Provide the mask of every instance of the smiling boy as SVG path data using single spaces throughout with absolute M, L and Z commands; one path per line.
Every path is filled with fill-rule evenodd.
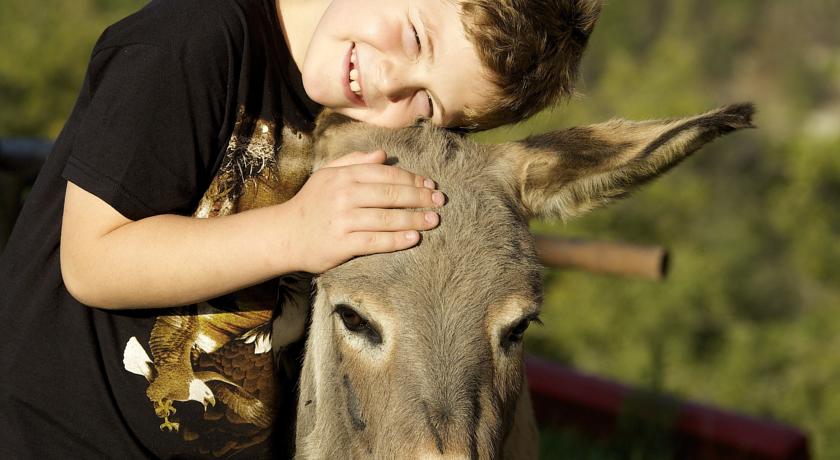
M 267 319 L 260 312 L 281 306 L 285 295 L 271 280 L 293 272 L 320 273 L 358 255 L 405 249 L 419 243 L 419 232 L 438 224 L 437 213 L 406 210 L 442 206 L 444 199 L 430 179 L 385 164 L 385 152 L 353 152 L 309 176 L 307 155 L 314 116 L 325 106 L 357 119 L 384 126 L 406 126 L 423 117 L 448 128 L 482 129 L 519 121 L 571 93 L 577 66 L 600 9 L 598 0 L 157 0 L 106 30 L 95 47 L 80 96 L 29 198 L 0 262 L 0 324 L 6 325 L 0 356 L 0 444 L 4 458 L 173 457 L 181 455 L 268 457 L 286 453 L 271 432 L 279 392 L 265 344 Z M 199 312 L 253 309 L 253 319 L 208 323 Z M 279 422 L 272 429 L 282 437 L 293 429 Z
M 496 90 L 473 45 L 466 36 L 457 2 L 446 0 L 417 0 L 415 1 L 364 2 L 342 1 L 330 3 L 313 32 L 296 28 L 305 24 L 296 22 L 287 27 L 293 56 L 302 66 L 303 81 L 307 94 L 322 105 L 331 107 L 351 117 L 379 125 L 396 127 L 409 125 L 418 118 L 430 119 L 442 126 L 460 126 L 465 120 L 465 108 L 484 106 Z M 297 31 L 301 39 L 294 38 Z

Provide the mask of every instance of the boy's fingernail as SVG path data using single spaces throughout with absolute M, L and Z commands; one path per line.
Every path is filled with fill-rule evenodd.
M 433 189 L 435 188 L 435 182 L 430 179 L 426 178 L 424 181 L 424 185 L 426 188 Z
M 412 241 L 418 239 L 419 235 L 419 233 L 415 231 L 410 231 L 405 233 L 405 238 L 410 241 Z
M 436 224 L 438 220 L 438 216 L 437 213 L 429 211 L 424 214 L 424 217 L 426 221 L 430 224 Z
M 432 195 L 432 199 L 435 204 L 439 205 L 439 206 L 444 204 L 444 195 L 440 192 L 434 192 Z

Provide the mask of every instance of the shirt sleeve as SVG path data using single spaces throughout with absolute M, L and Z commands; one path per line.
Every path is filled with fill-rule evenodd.
M 81 92 L 88 102 L 77 131 L 63 177 L 105 201 L 124 216 L 133 220 L 164 213 L 190 214 L 210 181 L 221 147 L 220 133 L 224 124 L 229 87 L 229 53 L 223 38 L 218 43 L 206 42 L 197 51 L 185 46 L 168 49 L 157 44 L 136 43 L 98 48 L 91 59 L 86 86 Z

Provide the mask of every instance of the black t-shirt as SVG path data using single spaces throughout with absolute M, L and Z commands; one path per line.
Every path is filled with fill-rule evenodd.
M 210 217 L 280 202 L 295 194 L 308 174 L 308 135 L 319 107 L 306 97 L 299 72 L 286 48 L 273 0 L 155 0 L 138 12 L 107 29 L 95 47 L 79 99 L 26 202 L 0 263 L 0 458 L 181 458 L 197 456 L 250 458 L 282 456 L 288 451 L 276 440 L 289 437 L 294 427 L 287 421 L 271 423 L 279 404 L 293 405 L 277 387 L 273 361 L 265 341 L 266 321 L 281 295 L 275 282 L 196 306 L 109 312 L 81 305 L 66 291 L 60 274 L 59 245 L 64 193 L 67 179 L 97 196 L 133 221 L 161 213 Z M 208 314 L 248 306 L 248 313 L 229 321 Z M 177 382 L 172 389 L 152 386 L 163 375 Z

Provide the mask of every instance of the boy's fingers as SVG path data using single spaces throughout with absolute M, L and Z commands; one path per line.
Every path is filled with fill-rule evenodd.
M 387 157 L 384 151 L 380 150 L 370 152 L 352 152 L 341 157 L 327 164 L 326 167 L 339 167 L 360 164 L 379 163 L 383 163 Z
M 441 192 L 425 188 L 406 185 L 382 184 L 356 184 L 350 191 L 350 200 L 355 207 L 364 208 L 421 208 L 438 207 L 444 205 L 445 197 Z
M 433 228 L 439 223 L 439 218 L 438 214 L 432 211 L 414 211 L 383 209 L 360 209 L 353 213 L 354 221 L 352 227 L 354 232 L 382 232 L 386 231 L 391 232 L 413 230 L 425 230 Z
M 350 245 L 353 249 L 356 255 L 364 255 L 378 253 L 392 252 L 409 248 L 417 244 L 420 239 L 419 232 L 410 229 L 410 231 L 392 232 L 356 232 L 349 235 Z
M 399 184 L 404 185 L 412 185 L 416 187 L 423 187 L 431 189 L 435 189 L 435 183 L 430 179 L 420 175 L 415 174 L 398 167 L 379 164 L 369 164 L 365 165 L 354 165 L 350 166 L 354 180 L 361 183 Z

